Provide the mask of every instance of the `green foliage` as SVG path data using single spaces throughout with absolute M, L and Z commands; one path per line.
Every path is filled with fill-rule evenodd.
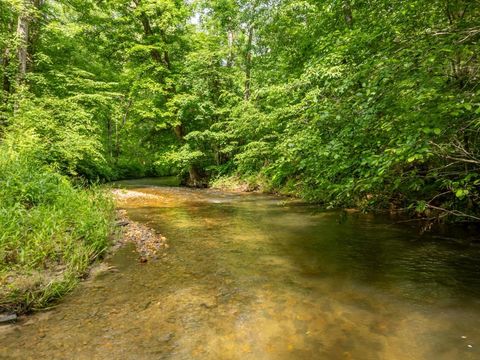
M 30 147 L 35 157 L 42 160 L 64 174 L 71 176 L 81 176 L 91 179 L 100 175 L 107 176 L 103 173 L 106 163 L 103 153 L 103 149 L 98 134 L 98 126 L 93 120 L 91 115 L 81 106 L 71 99 L 43 98 L 27 98 L 21 100 L 19 109 L 12 118 L 10 127 L 9 138 L 16 138 L 10 142 L 15 141 L 19 147 Z M 30 134 L 25 138 L 23 134 Z
M 0 148 L 0 309 L 7 309 L 21 312 L 45 306 L 51 300 L 69 290 L 79 277 L 83 275 L 91 262 L 103 254 L 108 247 L 112 221 L 113 205 L 110 199 L 99 190 L 91 189 L 87 190 L 74 187 L 69 180 L 42 163 L 37 156 L 35 144 L 39 142 L 32 134 L 26 134 L 20 145 L 12 138 L 7 139 Z
M 226 140 L 218 151 L 228 154 L 224 163 L 235 164 L 235 169 L 230 171 L 244 177 L 258 174 L 267 179 L 274 190 L 282 190 L 331 207 L 345 206 L 410 208 L 422 213 L 440 210 L 442 215 L 460 215 L 464 218 L 477 218 L 480 211 L 479 200 L 480 153 L 478 119 L 480 96 L 478 89 L 480 63 L 475 53 L 480 41 L 476 21 L 480 12 L 479 5 L 460 0 L 439 4 L 419 0 L 411 2 L 378 2 L 374 8 L 363 2 L 280 1 L 271 7 L 267 2 L 255 3 L 251 8 L 237 8 L 237 15 L 245 21 L 225 23 L 222 12 L 225 4 L 220 1 L 204 7 L 214 9 L 204 26 L 217 37 L 228 36 L 228 31 L 236 31 L 238 42 L 245 41 L 245 23 L 254 26 L 252 81 L 255 95 L 246 102 L 239 97 L 216 134 Z M 245 71 L 244 52 L 237 50 L 237 69 Z

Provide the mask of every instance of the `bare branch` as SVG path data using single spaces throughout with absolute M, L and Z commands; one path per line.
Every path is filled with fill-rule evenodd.
M 440 193 L 436 195 L 430 200 L 429 199 L 428 204 L 430 204 L 436 199 L 444 195 L 449 194 L 451 193 L 450 189 L 449 191 L 446 191 L 442 193 Z
M 448 214 L 455 216 L 464 217 L 472 219 L 478 221 L 480 221 L 480 217 L 478 217 L 468 214 L 462 212 L 457 210 L 450 210 L 428 204 L 426 206 L 431 209 L 432 209 L 443 212 L 443 213 Z
M 450 160 L 453 160 L 461 162 L 474 164 L 479 165 L 480 165 L 480 160 L 472 159 L 468 159 L 455 157 L 447 155 L 445 155 L 445 159 L 446 158 Z
M 434 146 L 438 148 L 442 153 L 443 157 L 447 159 L 465 163 L 469 163 L 477 165 L 480 165 L 480 159 L 478 159 L 472 154 L 465 149 L 461 144 L 457 142 L 451 144 L 456 148 L 456 150 L 468 158 L 449 155 L 446 153 L 448 152 L 446 148 L 432 141 L 428 142 Z

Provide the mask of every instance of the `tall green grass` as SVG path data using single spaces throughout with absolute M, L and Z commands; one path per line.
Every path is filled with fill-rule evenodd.
M 86 272 L 90 264 L 104 254 L 108 247 L 113 218 L 113 203 L 107 194 L 96 188 L 85 188 L 73 185 L 69 179 L 47 166 L 35 156 L 35 152 L 19 149 L 4 143 L 0 147 L 0 311 L 9 311 L 24 312 L 46 307 L 53 301 L 69 291 Z

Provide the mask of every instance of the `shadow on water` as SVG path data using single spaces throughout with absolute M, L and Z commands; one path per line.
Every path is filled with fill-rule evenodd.
M 129 189 L 127 188 L 149 187 L 168 186 L 173 187 L 180 186 L 180 179 L 175 176 L 168 176 L 170 177 L 147 178 L 138 179 L 122 180 L 116 181 L 110 184 L 118 188 L 124 188 Z
M 101 359 L 475 359 L 480 357 L 480 271 L 480 249 L 419 235 L 411 229 L 377 217 L 358 214 L 345 217 L 338 212 L 324 211 L 265 195 L 224 193 L 216 191 L 157 187 L 141 179 L 121 185 L 149 196 L 126 199 L 122 205 L 132 219 L 145 223 L 167 236 L 171 248 L 161 260 L 141 265 L 132 247 L 121 249 L 109 262 L 119 271 L 105 273 L 83 284 L 54 310 L 33 317 L 3 332 L 0 342 L 0 357 L 48 359 L 52 358 Z

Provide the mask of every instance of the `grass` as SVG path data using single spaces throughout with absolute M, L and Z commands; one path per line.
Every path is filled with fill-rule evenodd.
M 91 263 L 103 255 L 109 247 L 112 224 L 114 217 L 114 206 L 110 197 L 99 189 L 74 186 L 70 180 L 31 157 L 25 156 L 0 147 L 0 312 L 7 311 L 22 313 L 46 307 L 72 289 L 81 277 L 85 275 Z

